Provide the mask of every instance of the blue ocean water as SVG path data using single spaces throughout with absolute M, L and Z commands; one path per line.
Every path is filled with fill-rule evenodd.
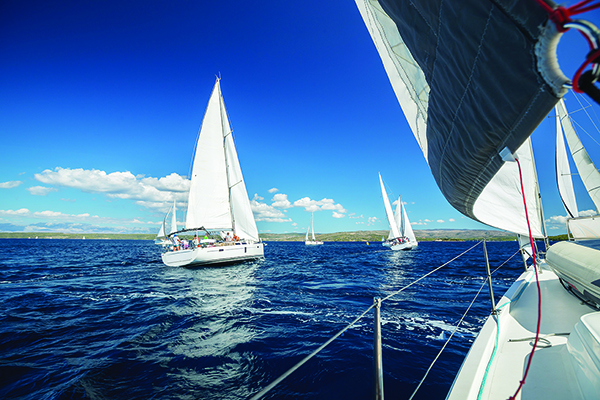
M 350 323 L 372 305 L 374 297 L 386 297 L 473 246 L 477 242 L 424 242 L 410 252 L 393 252 L 376 243 L 326 243 L 322 246 L 307 246 L 298 242 L 267 242 L 264 260 L 214 268 L 173 268 L 161 264 L 159 248 L 150 241 L 0 239 L 0 399 L 245 399 L 250 398 Z M 485 279 L 485 261 L 481 243 L 473 251 L 384 302 L 381 309 L 383 345 L 384 393 L 387 398 L 408 399 Z M 373 385 L 373 311 L 262 398 L 269 399 L 372 399 Z M 444 398 L 474 338 L 490 311 L 489 291 L 485 286 L 475 305 L 417 393 L 416 399 Z M 496 301 L 524 269 L 518 254 L 493 275 Z M 487 242 L 492 270 L 517 251 L 516 242 Z

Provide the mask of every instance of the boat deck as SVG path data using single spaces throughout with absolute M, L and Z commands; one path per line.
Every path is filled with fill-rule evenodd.
M 497 317 L 489 318 L 478 336 L 465 360 L 449 394 L 448 399 L 506 399 L 515 394 L 525 370 L 536 334 L 538 302 L 538 291 L 534 272 L 530 270 L 523 274 L 499 301 L 496 307 L 500 310 Z M 539 275 L 542 303 L 540 337 L 525 384 L 517 397 L 523 399 L 582 399 L 586 398 L 581 389 L 576 376 L 573 357 L 568 350 L 569 335 L 582 316 L 595 311 L 564 289 L 557 276 L 543 263 Z M 499 334 L 496 347 L 497 331 Z

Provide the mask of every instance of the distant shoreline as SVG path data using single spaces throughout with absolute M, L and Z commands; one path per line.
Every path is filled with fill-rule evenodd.
M 468 241 L 485 239 L 489 241 L 516 241 L 516 235 L 508 232 L 492 230 L 444 229 L 446 230 L 414 230 L 418 241 Z M 66 239 L 119 240 L 154 240 L 156 235 L 150 234 L 85 233 L 39 232 L 0 232 L 0 239 Z M 389 231 L 360 231 L 320 234 L 316 233 L 317 239 L 327 242 L 380 242 L 382 238 L 387 237 Z M 303 242 L 305 235 L 301 233 L 283 233 L 279 234 L 266 233 L 258 235 L 263 241 L 278 241 Z M 566 240 L 566 235 L 551 236 L 550 240 Z

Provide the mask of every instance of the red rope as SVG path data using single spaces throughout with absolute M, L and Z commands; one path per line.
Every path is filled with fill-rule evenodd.
M 514 400 L 524 384 L 530 368 L 531 363 L 539 338 L 541 322 L 541 290 L 539 282 L 535 248 L 533 238 L 531 232 L 531 228 L 527 208 L 521 168 L 519 160 L 515 157 L 518 167 L 521 187 L 525 212 L 532 251 L 533 263 L 535 273 L 538 292 L 538 317 L 536 334 L 532 350 L 522 379 L 514 395 L 509 398 L 509 400 Z
M 565 24 L 572 22 L 571 16 L 600 8 L 600 3 L 588 5 L 594 0 L 584 0 L 570 7 L 566 7 L 558 6 L 555 10 L 543 0 L 535 0 L 539 5 L 546 10 L 549 15 L 549 19 L 553 21 L 558 31 L 562 33 L 570 29 L 565 27 Z M 576 73 L 573 79 L 573 88 L 575 92 L 584 93 L 579 87 L 579 79 L 584 69 L 591 63 L 599 63 L 598 58 L 600 54 L 598 51 L 592 51 L 587 57 Z M 589 39 L 586 35 L 583 35 L 586 39 L 592 50 L 594 49 Z
M 584 0 L 570 7 L 558 6 L 555 10 L 543 0 L 536 0 L 537 3 L 548 12 L 550 20 L 554 22 L 559 32 L 565 32 L 569 29 L 564 27 L 564 24 L 571 22 L 571 16 L 596 9 L 600 7 L 600 3 L 598 3 L 587 6 L 587 5 L 594 0 Z

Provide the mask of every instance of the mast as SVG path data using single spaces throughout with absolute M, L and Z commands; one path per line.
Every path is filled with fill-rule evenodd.
M 236 235 L 235 228 L 235 219 L 232 202 L 232 190 L 231 192 L 232 185 L 230 181 L 229 161 L 228 159 L 226 146 L 227 137 L 233 133 L 230 127 L 230 124 L 226 124 L 226 117 L 224 118 L 226 111 L 219 83 L 219 103 L 221 110 L 220 116 L 221 120 L 221 124 L 223 135 L 223 147 L 222 145 L 225 161 L 227 183 L 229 198 L 229 211 L 231 223 L 232 230 L 234 235 Z M 220 82 L 220 78 L 217 77 L 217 83 Z M 226 128 L 229 126 L 229 129 Z
M 539 217 L 541 221 L 541 228 L 544 240 L 545 249 L 547 250 L 550 246 L 546 228 L 544 215 L 543 210 L 541 197 L 541 193 L 539 187 L 539 183 L 532 145 L 530 137 L 528 138 L 529 146 L 533 168 L 534 179 L 535 183 L 535 188 L 536 202 L 539 213 Z

